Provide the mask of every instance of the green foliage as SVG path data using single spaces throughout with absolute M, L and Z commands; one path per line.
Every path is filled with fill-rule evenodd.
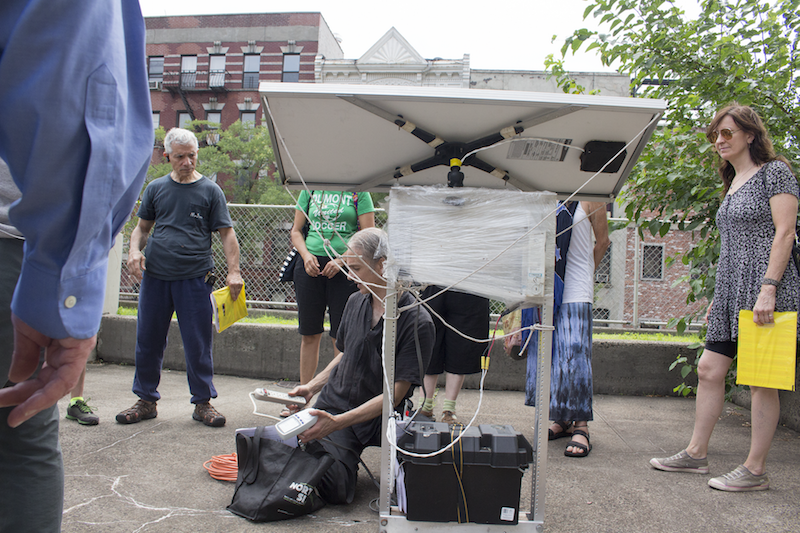
M 293 191 L 294 197 L 280 184 L 279 180 L 267 179 L 261 178 L 256 184 L 256 197 L 259 199 L 256 203 L 264 205 L 292 205 L 296 203 L 295 199 L 299 194 L 300 191 Z
M 239 121 L 232 124 L 226 129 L 220 129 L 219 124 L 203 120 L 194 120 L 185 127 L 196 134 L 199 146 L 197 171 L 207 176 L 215 175 L 229 177 L 224 183 L 220 180 L 229 203 L 262 203 L 261 196 L 273 186 L 278 189 L 282 189 L 276 177 L 269 176 L 269 170 L 274 161 L 274 156 L 268 131 L 265 126 L 257 126 Z M 149 167 L 146 183 L 169 173 L 172 169 L 167 161 Z M 160 126 L 156 131 L 156 147 L 163 148 L 163 140 L 167 132 Z M 282 196 L 278 193 L 272 192 L 268 199 L 275 200 Z M 282 191 L 285 196 L 279 204 L 292 203 L 286 200 L 288 193 Z
M 237 121 L 229 126 L 227 130 L 217 129 L 218 125 L 203 121 L 193 121 L 188 128 L 196 130 L 200 143 L 198 171 L 207 176 L 215 173 L 228 175 L 232 178 L 226 188 L 226 195 L 231 203 L 255 203 L 259 201 L 256 184 L 261 179 L 267 176 L 270 164 L 275 161 L 268 130 L 265 126 L 258 126 Z
M 676 335 L 671 333 L 666 332 L 626 331 L 618 333 L 614 333 L 606 331 L 595 331 L 593 334 L 593 340 L 625 340 L 636 341 L 659 342 L 671 342 L 696 344 L 700 341 L 700 337 L 695 334 Z
M 145 187 L 154 179 L 165 175 L 172 171 L 169 162 L 163 161 L 162 163 L 150 165 L 147 172 L 145 182 L 140 193 L 143 192 Z M 155 129 L 155 147 L 163 150 L 163 142 L 166 135 L 166 132 L 162 125 Z
M 663 121 L 640 158 L 622 196 L 627 215 L 641 231 L 664 236 L 672 226 L 700 237 L 689 250 L 673 258 L 690 266 L 690 273 L 682 281 L 689 284 L 687 303 L 714 296 L 715 263 L 719 253 L 719 236 L 713 221 L 720 202 L 721 182 L 715 170 L 719 160 L 703 132 L 717 109 L 734 100 L 759 110 L 777 148 L 791 161 L 797 161 L 800 150 L 797 140 L 800 124 L 798 89 L 800 0 L 776 0 L 771 4 L 762 0 L 702 0 L 697 18 L 690 18 L 672 2 L 661 0 L 589 0 L 583 16 L 598 21 L 604 32 L 578 29 L 562 44 L 562 59 L 548 58 L 548 67 L 564 92 L 583 92 L 563 68 L 563 58 L 570 53 L 595 51 L 604 63 L 632 76 L 632 93 L 639 97 L 664 99 L 668 107 Z M 678 357 L 672 368 L 681 368 L 682 378 L 696 371 L 696 363 Z M 701 317 L 691 315 L 670 321 L 681 330 L 691 321 Z M 686 395 L 695 391 L 684 383 L 675 389 Z

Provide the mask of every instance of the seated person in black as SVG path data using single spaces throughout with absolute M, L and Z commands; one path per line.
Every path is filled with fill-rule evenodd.
M 350 276 L 357 284 L 359 291 L 351 296 L 346 305 L 337 335 L 337 348 L 342 352 L 321 372 L 307 384 L 296 387 L 288 394 L 306 397 L 308 403 L 317 392 L 319 396 L 310 413 L 319 417 L 317 423 L 299 436 L 301 443 L 319 439 L 325 448 L 336 460 L 324 477 L 318 488 L 325 502 L 337 504 L 353 502 L 359 458 L 366 446 L 381 446 L 381 418 L 383 402 L 382 351 L 384 300 L 386 293 L 386 280 L 381 276 L 388 250 L 388 235 L 376 228 L 367 228 L 356 233 L 351 239 L 345 257 Z M 400 314 L 397 327 L 394 386 L 394 404 L 397 409 L 412 395 L 414 386 L 421 385 L 420 377 L 424 374 L 432 354 L 435 331 L 429 312 L 418 306 Z M 398 308 L 413 303 L 414 298 L 405 292 L 398 298 Z M 417 328 L 423 369 L 420 369 L 414 329 Z

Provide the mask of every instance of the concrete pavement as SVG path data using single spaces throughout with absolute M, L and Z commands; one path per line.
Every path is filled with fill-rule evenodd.
M 131 425 L 119 425 L 113 417 L 137 400 L 130 390 L 134 371 L 132 366 L 89 364 L 85 392 L 101 418 L 100 425 L 88 428 L 62 418 L 61 437 L 66 473 L 63 532 L 281 532 L 378 532 L 378 514 L 369 507 L 380 492 L 361 471 L 355 502 L 348 506 L 327 506 L 314 515 L 283 522 L 255 524 L 226 512 L 233 493 L 233 484 L 212 480 L 201 464 L 215 455 L 235 452 L 234 429 L 262 424 L 267 420 L 254 415 L 247 394 L 257 387 L 271 384 L 260 380 L 219 375 L 214 379 L 220 396 L 213 403 L 228 419 L 224 428 L 209 428 L 193 420 L 185 372 L 163 371 L 158 418 Z M 763 492 L 730 494 L 708 488 L 707 479 L 727 472 L 745 460 L 749 444 L 749 411 L 727 403 L 710 445 L 710 475 L 659 472 L 648 467 L 650 457 L 670 455 L 685 447 L 691 433 L 695 403 L 691 398 L 595 396 L 595 420 L 589 425 L 594 448 L 588 458 L 576 459 L 563 456 L 567 438 L 549 443 L 546 473 L 545 532 L 798 532 L 800 523 L 800 434 L 779 426 L 773 443 L 768 468 L 772 489 Z M 513 391 L 486 391 L 477 422 L 511 424 L 533 443 L 533 409 L 523 405 L 524 393 Z M 464 390 L 459 398 L 458 413 L 463 420 L 478 406 L 478 390 Z M 530 468 L 522 481 L 521 510 L 530 509 Z M 380 448 L 366 450 L 364 460 L 374 474 L 379 470 Z M 262 404 L 261 411 L 277 414 L 278 404 Z M 58 403 L 63 418 L 68 399 Z

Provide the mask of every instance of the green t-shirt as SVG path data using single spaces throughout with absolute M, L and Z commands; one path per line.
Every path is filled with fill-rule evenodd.
M 309 252 L 317 256 L 327 256 L 323 243 L 323 239 L 328 239 L 337 253 L 342 254 L 346 251 L 346 243 L 357 230 L 357 219 L 359 215 L 374 212 L 374 206 L 369 192 L 352 193 L 339 191 L 311 191 L 311 199 L 310 203 L 308 190 L 302 190 L 295 208 L 305 212 L 307 205 L 310 222 L 309 232 L 305 242 Z M 357 193 L 357 214 L 354 197 Z

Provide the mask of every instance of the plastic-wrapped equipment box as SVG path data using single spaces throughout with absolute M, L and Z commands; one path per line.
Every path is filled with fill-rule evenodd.
M 518 524 L 521 481 L 524 471 L 533 460 L 533 450 L 528 441 L 510 425 L 481 425 L 469 428 L 452 448 L 433 457 L 421 458 L 408 456 L 398 452 L 404 471 L 405 490 L 407 499 L 406 514 L 408 520 L 421 521 L 496 524 Z M 432 422 L 412 422 L 404 431 L 398 427 L 398 446 L 402 449 L 421 454 L 437 451 L 450 443 L 462 430 L 463 426 Z

